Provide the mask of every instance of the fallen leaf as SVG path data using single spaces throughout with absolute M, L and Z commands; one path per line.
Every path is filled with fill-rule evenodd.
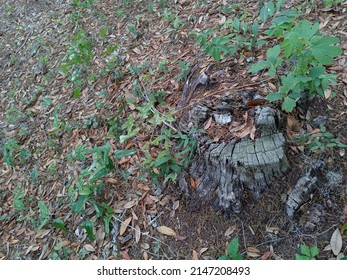
M 174 202 L 173 206 L 173 210 L 177 210 L 179 206 L 179 200 L 178 200 Z
M 137 201 L 135 200 L 134 200 L 127 202 L 123 207 L 124 209 L 128 209 L 134 207 L 132 206 L 136 205 Z
M 140 245 L 142 249 L 147 250 L 151 247 L 150 246 L 148 243 L 141 243 Z
M 332 235 L 331 238 L 330 242 L 331 248 L 335 256 L 337 256 L 340 252 L 342 248 L 342 238 L 339 229 L 337 228 Z
M 225 231 L 224 235 L 225 237 L 229 237 L 236 229 L 236 226 L 234 225 L 232 226 L 231 226 Z
M 93 246 L 89 244 L 86 244 L 82 247 L 89 252 L 94 252 L 95 250 Z
M 192 260 L 198 260 L 198 253 L 194 250 L 193 249 L 192 256 Z
M 101 247 L 105 237 L 105 231 L 103 226 L 99 228 L 96 233 L 95 238 L 98 245 L 99 246 Z
M 132 219 L 131 215 L 130 217 L 129 217 L 121 224 L 119 234 L 121 236 L 123 235 Z
M 247 250 L 247 252 L 256 253 L 260 253 L 260 250 L 254 247 L 248 247 Z
M 141 236 L 141 232 L 138 224 L 137 226 L 136 224 L 135 229 L 135 241 L 137 244 L 140 240 Z
M 187 237 L 186 236 L 176 235 L 175 238 L 176 241 L 182 241 L 186 239 Z
M 118 184 L 118 180 L 114 178 L 109 178 L 105 181 L 107 182 L 114 185 Z
M 190 178 L 190 184 L 193 189 L 195 189 L 196 188 L 196 184 L 194 179 L 191 177 Z
M 123 251 L 121 252 L 123 259 L 127 260 L 131 260 L 131 258 L 129 254 L 127 253 L 129 252 Z
M 169 213 L 170 218 L 173 218 L 175 215 L 175 210 L 170 211 L 170 215 Z
M 166 226 L 159 226 L 158 228 L 157 226 L 157 231 L 165 235 L 171 236 L 175 236 L 177 235 L 175 231 L 172 229 Z
M 270 251 L 265 252 L 262 256 L 261 259 L 262 260 L 266 260 L 270 257 L 272 256 L 272 252 Z
M 200 248 L 199 254 L 200 256 L 209 249 L 206 247 L 201 249 Z
M 206 123 L 203 128 L 204 130 L 208 130 L 210 127 L 212 123 L 212 117 L 210 117 Z
M 277 91 L 277 89 L 275 85 L 270 82 L 268 84 L 271 90 L 273 91 Z
M 325 246 L 323 250 L 324 251 L 331 251 L 331 245 L 329 244 Z
M 256 258 L 260 256 L 259 254 L 251 252 L 247 252 L 247 255 L 250 257 Z

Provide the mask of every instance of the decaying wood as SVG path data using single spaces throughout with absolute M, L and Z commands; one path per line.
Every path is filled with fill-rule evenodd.
M 193 105 L 191 110 L 183 116 L 179 126 L 182 132 L 186 133 L 195 127 L 201 128 L 208 118 L 213 118 L 215 125 L 214 129 L 229 127 L 229 131 L 233 131 L 231 125 L 237 113 L 244 114 L 243 110 L 247 111 L 254 123 L 257 135 L 250 139 L 249 135 L 240 139 L 231 135 L 221 140 L 213 139 L 203 134 L 196 134 L 198 145 L 197 152 L 189 167 L 181 176 L 179 180 L 179 185 L 190 199 L 190 205 L 198 208 L 205 203 L 213 202 L 214 206 L 226 213 L 241 211 L 241 200 L 247 187 L 255 197 L 259 197 L 263 190 L 275 179 L 283 176 L 289 167 L 285 151 L 285 139 L 280 129 L 283 119 L 278 111 L 270 107 L 256 106 L 249 109 L 246 105 L 248 101 L 263 98 L 255 91 L 243 91 L 241 92 L 227 94 L 217 100 L 211 101 L 204 100 Z M 259 104 L 265 104 L 262 100 Z
M 286 203 L 286 212 L 289 217 L 293 216 L 295 211 L 303 204 L 309 200 L 310 195 L 316 187 L 317 177 L 313 175 L 323 166 L 323 161 L 319 160 L 312 164 L 307 172 L 301 177 L 299 179 L 292 190 L 288 196 Z

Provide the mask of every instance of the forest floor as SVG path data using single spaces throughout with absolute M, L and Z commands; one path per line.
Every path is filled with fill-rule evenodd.
M 251 25 L 258 16 L 262 1 L 197 1 L 148 1 L 114 0 L 94 1 L 0 0 L 0 259 L 216 259 L 225 254 L 231 238 L 239 238 L 240 252 L 245 259 L 294 259 L 302 244 L 319 249 L 318 259 L 336 259 L 347 255 L 347 241 L 345 227 L 347 220 L 347 155 L 343 149 L 327 148 L 313 152 L 304 145 L 287 145 L 291 170 L 283 179 L 275 182 L 256 200 L 250 198 L 244 202 L 243 211 L 228 218 L 208 206 L 195 212 L 189 211 L 184 197 L 176 184 L 171 181 L 164 185 L 160 167 L 145 163 L 160 156 L 160 152 L 176 145 L 170 135 L 154 144 L 156 138 L 172 127 L 177 129 L 178 119 L 168 117 L 180 100 L 185 79 L 190 67 L 197 63 L 202 67 L 213 63 L 223 70 L 232 62 L 234 67 L 227 85 L 229 89 L 257 89 L 266 94 L 278 88 L 278 81 L 266 75 L 249 75 L 248 70 L 251 60 L 263 57 L 272 43 L 262 32 L 270 24 L 260 25 L 260 36 L 267 44 L 255 50 L 240 49 L 230 57 L 222 57 L 217 63 L 200 47 L 192 33 L 210 29 L 226 35 L 229 31 L 228 25 L 236 17 Z M 320 23 L 321 34 L 339 37 L 343 52 L 327 70 L 337 75 L 337 83 L 326 92 L 326 99 L 320 99 L 309 106 L 310 115 L 327 117 L 326 129 L 341 143 L 347 143 L 347 2 L 334 4 L 311 4 L 306 1 L 284 1 L 283 10 L 295 8 L 302 13 L 301 18 Z M 324 159 L 326 172 L 332 172 L 338 179 L 334 187 L 314 192 L 292 219 L 287 217 L 284 204 L 286 195 L 317 157 Z M 287 137 L 294 133 L 314 133 L 312 127 L 305 122 L 305 117 L 294 111 L 289 117 Z M 336 244 L 336 229 L 340 230 L 343 242 L 338 255 L 332 249 Z M 159 184 L 154 184 L 153 179 L 158 179 Z M 328 96 L 335 91 L 336 97 Z

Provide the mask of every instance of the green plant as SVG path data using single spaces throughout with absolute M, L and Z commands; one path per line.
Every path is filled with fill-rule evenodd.
M 14 188 L 13 193 L 13 208 L 17 211 L 19 211 L 24 210 L 25 206 L 24 199 L 25 195 L 24 188 L 20 185 L 18 185 Z
M 10 139 L 5 142 L 3 152 L 4 160 L 7 165 L 12 167 L 13 165 L 14 167 L 14 152 L 19 150 L 20 147 L 16 139 Z
M 186 79 L 188 76 L 190 69 L 189 65 L 188 65 L 183 61 L 178 61 L 178 63 L 180 67 L 180 71 L 178 75 L 177 76 L 177 82 L 186 80 Z
M 87 150 L 85 145 L 76 148 L 73 154 L 69 156 L 69 161 L 73 161 L 75 159 L 81 161 L 85 161 L 85 156 L 91 153 L 94 157 L 93 161 L 90 166 L 82 170 L 79 176 L 72 195 L 72 211 L 77 214 L 79 214 L 83 211 L 87 204 L 94 208 L 97 218 L 103 218 L 105 225 L 105 229 L 106 233 L 109 233 L 109 223 L 113 213 L 113 209 L 108 206 L 105 202 L 98 202 L 96 196 L 101 192 L 104 187 L 103 183 L 101 179 L 106 176 L 115 169 L 113 162 L 110 156 L 110 145 L 106 143 L 106 145 L 93 148 Z M 93 222 L 87 220 L 82 223 L 82 226 L 86 229 L 89 240 L 94 240 L 93 229 Z
M 38 228 L 37 227 L 37 231 L 39 231 L 49 222 L 50 218 L 50 212 L 49 210 L 43 201 L 39 201 L 38 204 L 40 214 L 39 215 L 39 220 L 40 224 Z
M 286 26 L 287 30 L 278 35 L 278 39 L 283 40 L 281 44 L 275 46 L 267 51 L 267 59 L 251 66 L 249 72 L 254 73 L 268 68 L 270 77 L 275 77 L 279 67 L 283 65 L 283 60 L 281 57 L 285 58 L 288 68 L 288 74 L 280 78 L 280 87 L 278 92 L 271 93 L 266 97 L 270 101 L 282 100 L 282 110 L 290 112 L 296 107 L 296 102 L 306 90 L 311 94 L 317 94 L 323 96 L 328 87 L 329 83 L 335 83 L 336 75 L 327 74 L 325 66 L 332 64 L 334 58 L 342 53 L 342 49 L 336 45 L 339 41 L 338 37 L 324 36 L 319 34 L 319 23 L 312 24 L 305 20 L 300 20 L 294 27 Z
M 135 38 L 136 39 L 140 38 L 142 36 L 142 32 L 138 30 L 135 26 L 131 25 L 128 25 L 127 30 L 128 28 L 128 30 Z
M 295 254 L 295 260 L 315 260 L 319 253 L 319 250 L 317 246 L 314 246 L 310 248 L 306 245 L 301 245 L 300 248 L 300 254 Z
M 239 243 L 238 238 L 233 238 L 230 242 L 227 248 L 227 254 L 220 257 L 219 256 L 219 260 L 243 260 L 243 256 L 240 254 L 239 249 Z
M 329 8 L 340 4 L 344 2 L 344 0 L 323 0 L 323 5 L 324 7 L 328 7 Z
M 198 43 L 202 46 L 205 51 L 218 62 L 219 61 L 220 61 L 222 55 L 226 56 L 234 54 L 236 52 L 236 48 L 233 45 L 231 39 L 233 35 L 234 34 L 230 34 L 223 36 L 212 36 L 216 34 L 214 30 L 204 30 L 202 31 L 196 35 Z
M 77 8 L 82 8 L 84 9 L 93 8 L 95 0 L 72 0 L 73 5 Z
M 67 260 L 70 258 L 68 257 L 71 250 L 68 248 L 67 248 L 64 246 L 62 241 L 59 241 L 53 248 L 52 252 L 50 253 L 48 258 L 54 260 Z
M 69 81 L 73 83 L 75 87 L 73 95 L 76 98 L 80 96 L 81 92 L 82 83 L 81 76 L 84 71 L 89 67 L 91 59 L 93 58 L 92 45 L 91 40 L 88 36 L 86 32 L 81 29 L 74 37 L 72 42 L 68 50 L 68 57 L 66 58 L 66 62 L 62 63 L 60 67 L 61 72 L 65 75 L 69 74 Z
M 311 152 L 312 151 L 320 150 L 324 150 L 327 148 L 335 148 L 333 147 L 342 148 L 347 148 L 347 145 L 346 145 L 342 143 L 334 137 L 334 135 L 327 131 L 326 127 L 323 125 L 320 126 L 320 131 L 316 133 L 310 134 L 312 133 L 302 135 L 295 138 L 294 137 L 294 142 L 303 144 L 307 145 Z

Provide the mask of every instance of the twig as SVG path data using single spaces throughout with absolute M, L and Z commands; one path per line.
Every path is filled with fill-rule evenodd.
M 158 214 L 160 215 L 157 215 L 154 219 L 149 222 L 151 223 L 148 223 L 148 227 L 149 226 L 163 214 L 164 212 L 163 211 Z

